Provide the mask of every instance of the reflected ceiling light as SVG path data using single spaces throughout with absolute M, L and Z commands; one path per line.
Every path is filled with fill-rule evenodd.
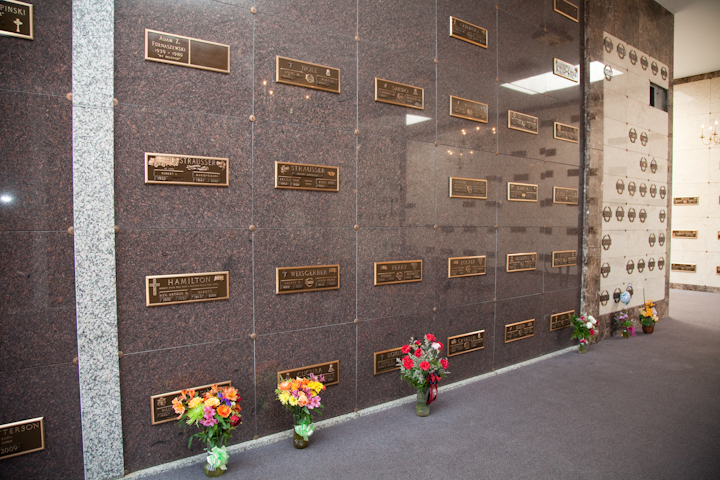
M 414 115 L 408 114 L 406 114 L 406 125 L 410 125 L 423 122 L 431 120 L 431 118 Z
M 12 202 L 14 198 L 13 197 L 12 195 L 8 194 L 3 194 L 1 195 L 0 196 L 0 202 L 7 204 Z
M 546 73 L 523 79 L 510 83 L 505 83 L 500 86 L 531 95 L 541 94 L 552 91 L 560 90 L 578 85 L 578 83 L 568 80 L 553 74 L 551 71 Z M 596 61 L 590 64 L 590 81 L 593 82 L 599 81 L 605 78 L 605 64 Z M 622 75 L 621 71 L 610 67 L 612 71 L 612 77 Z
M 262 83 L 263 85 L 267 85 L 267 80 L 263 80 Z
M 274 93 L 273 90 L 269 90 L 268 92 L 270 95 L 274 95 L 272 94 Z

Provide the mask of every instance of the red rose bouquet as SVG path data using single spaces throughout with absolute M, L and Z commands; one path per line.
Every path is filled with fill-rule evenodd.
M 442 342 L 436 341 L 435 335 L 427 334 L 422 341 L 411 338 L 410 343 L 402 347 L 402 352 L 407 355 L 403 359 L 398 358 L 397 361 L 400 367 L 401 378 L 415 388 L 418 393 L 418 398 L 427 395 L 426 404 L 430 405 L 434 401 L 437 395 L 437 384 L 439 380 L 449 374 L 448 368 L 449 364 L 447 358 L 438 358 L 443 346 Z

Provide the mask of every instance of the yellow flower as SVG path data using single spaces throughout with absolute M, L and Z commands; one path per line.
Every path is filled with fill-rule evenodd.
M 289 403 L 291 406 L 295 406 L 298 405 L 298 399 L 291 395 L 290 394 Z
M 219 399 L 215 396 L 211 396 L 213 397 L 210 397 L 204 401 L 205 406 L 208 406 L 213 407 L 219 405 L 220 403 Z
M 203 402 L 202 398 L 198 397 L 193 397 L 188 403 L 188 407 L 190 408 L 194 408 L 198 405 Z
M 289 402 L 289 401 L 292 396 L 289 392 L 285 391 L 284 391 L 279 394 L 278 398 L 284 406 L 285 405 Z

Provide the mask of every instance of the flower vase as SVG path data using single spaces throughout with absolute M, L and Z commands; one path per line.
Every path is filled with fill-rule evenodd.
M 627 328 L 623 328 L 621 332 L 622 337 L 626 339 L 629 338 L 630 334 L 628 329 Z
M 647 325 L 642 325 L 642 331 L 646 334 L 652 334 L 654 330 L 654 325 L 646 326 Z
M 299 449 L 303 449 L 307 447 L 309 443 L 309 435 L 305 436 L 301 434 L 302 433 L 309 428 L 314 431 L 314 426 L 311 419 L 309 423 L 302 415 L 297 415 L 293 414 L 293 444 L 295 448 Z M 301 431 L 301 433 L 298 432 L 299 428 Z
M 424 417 L 429 416 L 430 412 L 430 407 L 427 403 L 427 397 L 428 393 L 427 390 L 417 390 L 416 414 L 417 416 Z
M 581 353 L 585 353 L 588 351 L 588 347 L 587 343 L 580 343 L 578 347 L 578 352 Z
M 206 476 L 211 477 L 218 477 L 224 474 L 225 470 L 218 467 L 217 468 L 213 466 L 206 460 L 204 464 L 204 472 Z M 206 450 L 209 454 L 215 445 L 212 442 L 208 441 Z

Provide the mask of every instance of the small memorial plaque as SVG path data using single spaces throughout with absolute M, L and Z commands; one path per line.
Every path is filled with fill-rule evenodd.
M 716 269 L 716 274 L 720 275 L 720 266 L 717 266 Z
M 665 264 L 665 260 L 664 257 L 660 257 L 657 263 L 659 269 L 661 270 L 663 269 Z
M 579 194 L 577 189 L 562 187 L 553 187 L 553 203 L 557 204 L 578 205 Z
M 505 325 L 505 343 L 507 343 L 529 337 L 534 336 L 535 319 L 532 319 L 521 322 Z
M 488 105 L 483 103 L 473 101 L 450 95 L 450 116 L 466 119 L 483 123 L 488 123 Z
M 554 74 L 561 77 L 576 83 L 579 83 L 579 66 L 577 66 L 554 57 L 553 72 Z
M 424 108 L 424 89 L 420 87 L 394 82 L 375 77 L 375 101 L 385 103 L 423 110 Z
M 145 34 L 145 60 L 225 73 L 230 73 L 230 46 L 198 39 L 146 29 Z
M 539 134 L 539 119 L 536 117 L 518 112 L 510 110 L 508 112 L 508 128 L 534 134 Z
M 694 273 L 696 272 L 696 265 L 694 264 L 688 264 L 672 263 L 671 266 L 671 270 L 675 272 L 679 272 Z
M 606 261 L 601 267 L 600 271 L 603 278 L 607 278 L 608 277 L 610 272 L 611 272 L 611 267 Z
M 338 192 L 339 190 L 339 167 L 305 164 L 300 164 L 281 162 L 275 161 L 275 188 L 282 189 L 308 190 Z
M 562 267 L 573 266 L 577 265 L 577 250 L 572 250 L 568 251 L 552 251 L 552 268 Z
M 506 261 L 506 272 L 511 273 L 516 272 L 536 270 L 537 266 L 537 252 L 531 253 L 507 254 Z
M 374 375 L 377 375 L 401 369 L 395 360 L 404 356 L 401 350 L 401 347 L 397 348 L 374 353 L 374 358 L 373 362 L 374 366 Z
M 507 201 L 534 202 L 538 202 L 538 185 L 534 184 L 528 184 L 508 182 L 507 187 Z
M 34 40 L 33 23 L 33 4 L 10 0 L 0 0 L 0 35 L 22 38 L 30 40 Z M 6 449 L 3 443 L 2 448 Z
M 181 394 L 181 390 L 172 392 L 151 396 L 151 424 L 155 425 L 177 420 L 178 416 L 173 409 L 172 400 Z M 192 388 L 200 397 L 204 393 L 210 391 L 213 385 L 206 385 Z M 215 384 L 219 387 L 231 386 L 231 381 L 228 381 Z
M 656 265 L 656 262 L 654 258 L 650 258 L 648 262 L 648 269 L 651 271 L 653 271 Z
M 486 48 L 488 47 L 488 31 L 481 27 L 469 23 L 452 16 L 450 16 L 450 36 L 481 47 Z
M 481 179 L 474 179 L 455 177 L 449 177 L 449 198 L 487 199 L 487 180 Z
M 276 56 L 276 82 L 335 93 L 340 93 L 340 70 L 335 68 L 322 65 L 305 62 L 294 59 Z
M 568 327 L 572 326 L 572 317 L 575 313 L 575 310 L 564 312 L 551 315 L 550 322 L 550 331 L 559 330 Z
M 220 300 L 227 300 L 229 296 L 229 272 L 213 272 L 186 274 L 162 275 L 146 276 L 146 307 Z
M 699 205 L 699 197 L 674 197 L 673 200 L 673 205 Z
M 664 199 L 666 195 L 667 191 L 665 186 L 661 186 L 659 190 L 660 195 L 661 199 Z
M 658 166 L 657 163 L 657 162 L 655 158 L 654 157 L 650 164 L 651 168 L 651 172 L 656 174 Z
M 576 22 L 579 22 L 579 11 L 578 7 L 574 4 L 566 0 L 554 0 L 554 11 Z
M 573 126 L 564 124 L 558 122 L 554 122 L 554 139 L 556 139 L 573 143 L 579 143 L 579 129 Z
M 37 418 L 0 425 L 0 460 L 1 460 L 45 449 L 44 426 L 44 417 Z
M 448 258 L 448 278 L 454 278 L 471 276 L 486 275 L 486 256 L 469 256 L 467 257 L 452 257 Z
M 229 158 L 222 158 L 153 153 L 145 153 L 145 184 L 161 184 L 228 187 L 229 174 Z
M 401 283 L 418 282 L 422 281 L 422 260 L 411 260 L 407 261 L 381 262 L 374 262 L 374 286 Z
M 482 349 L 484 348 L 484 343 L 485 329 L 456 336 L 452 336 L 447 338 L 448 357 L 450 357 Z
M 648 68 L 649 64 L 647 57 L 643 56 L 642 56 L 640 61 L 642 69 L 645 70 Z
M 293 379 L 297 377 L 301 378 L 308 377 L 311 373 L 317 375 L 323 375 L 325 379 L 324 386 L 329 386 L 334 385 L 339 383 L 339 360 L 335 360 L 335 361 L 287 370 L 277 372 L 277 381 L 279 383 L 285 380 Z
M 666 238 L 664 233 L 660 233 L 658 238 L 658 242 L 660 246 L 664 246 L 665 241 L 665 237 Z
M 340 283 L 339 264 L 332 265 L 322 265 L 290 267 L 280 267 L 276 268 L 276 294 L 301 293 L 328 290 L 340 289 Z
M 601 294 L 599 298 L 601 303 L 603 306 L 607 304 L 610 298 L 610 296 L 606 289 Z
M 697 239 L 698 237 L 698 232 L 696 231 L 678 230 L 673 230 L 672 233 L 672 237 L 675 238 L 693 239 Z

